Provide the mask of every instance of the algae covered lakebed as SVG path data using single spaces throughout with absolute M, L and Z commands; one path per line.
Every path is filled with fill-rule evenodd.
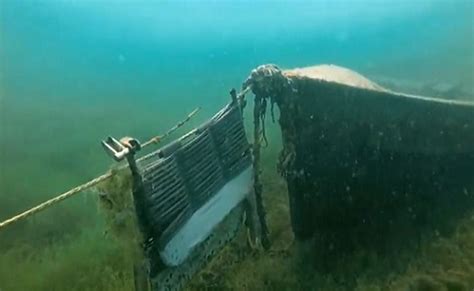
M 361 247 L 355 251 L 338 256 L 332 251 L 331 266 L 323 268 L 320 264 L 308 265 L 306 259 L 302 258 L 294 242 L 289 223 L 288 205 L 284 182 L 272 172 L 274 154 L 268 154 L 265 161 L 265 202 L 268 209 L 268 218 L 272 248 L 266 252 L 248 252 L 244 233 L 240 233 L 236 240 L 230 244 L 203 270 L 194 278 L 187 289 L 192 290 L 392 290 L 471 290 L 474 285 L 474 212 L 467 213 L 444 233 L 440 233 L 433 229 L 402 247 L 394 246 L 391 254 L 385 254 L 375 249 Z M 90 229 L 82 230 L 77 234 L 47 242 L 36 242 L 36 246 L 26 244 L 17 246 L 0 255 L 0 264 L 2 288 L 6 290 L 62 290 L 66 287 L 71 290 L 133 290 L 133 274 L 131 266 L 133 259 L 133 252 L 127 251 L 117 238 L 106 232 L 107 227 L 99 223 Z M 11 271 L 22 269 L 12 277 Z

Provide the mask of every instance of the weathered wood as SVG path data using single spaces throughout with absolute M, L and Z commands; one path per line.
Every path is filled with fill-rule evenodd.
M 405 215 L 407 219 L 428 220 L 434 208 L 447 203 L 462 208 L 474 204 L 474 103 L 415 96 L 392 92 L 349 70 L 333 66 L 314 67 L 283 72 L 291 83 L 291 89 L 273 93 L 280 110 L 280 119 L 284 148 L 280 157 L 280 168 L 287 180 L 293 229 L 297 238 L 303 240 L 311 238 L 316 231 L 320 234 L 342 232 L 350 236 L 350 229 L 357 224 L 371 224 L 375 227 L 389 226 L 402 210 L 411 209 Z
M 166 147 L 150 154 L 137 165 L 134 178 L 133 196 L 140 229 L 144 237 L 143 241 L 145 256 L 149 263 L 148 275 L 152 280 L 153 290 L 166 290 L 170 287 L 177 288 L 183 284 L 201 267 L 227 242 L 234 237 L 239 227 L 243 209 L 242 202 L 251 190 L 241 187 L 250 187 L 252 158 L 243 123 L 241 110 L 235 103 L 224 108 L 211 119 L 200 127 Z M 137 288 L 145 288 L 144 281 L 140 279 L 141 274 L 137 268 Z
M 262 246 L 267 250 L 270 246 L 270 241 L 268 237 L 268 230 L 266 220 L 266 214 L 265 209 L 263 205 L 263 186 L 261 182 L 261 169 L 260 164 L 261 160 L 260 158 L 261 142 L 264 137 L 262 133 L 263 127 L 261 123 L 262 110 L 264 110 L 263 105 L 264 100 L 262 96 L 256 95 L 254 101 L 254 109 L 253 113 L 254 123 L 254 138 L 252 150 L 253 155 L 254 183 L 254 192 L 252 193 L 255 197 L 256 206 L 256 210 L 258 217 L 261 240 Z

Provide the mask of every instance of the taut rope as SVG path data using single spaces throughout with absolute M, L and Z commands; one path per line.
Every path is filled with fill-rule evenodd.
M 92 187 L 105 180 L 113 176 L 113 172 L 108 172 L 90 181 L 72 189 L 53 198 L 42 203 L 34 207 L 15 216 L 0 223 L 0 230 L 5 227 L 20 220 L 24 219 L 43 210 L 64 200 L 74 195 Z
M 116 173 L 109 171 L 108 172 L 87 182 L 59 195 L 40 204 L 32 208 L 6 220 L 0 223 L 0 230 L 4 228 L 9 225 L 26 218 L 43 210 L 77 194 L 94 186 L 112 177 Z M 154 137 L 148 141 L 142 144 L 142 148 L 151 144 L 156 144 L 161 142 L 165 138 L 169 136 L 178 129 L 191 119 L 200 109 L 199 107 L 186 116 L 188 117 L 181 121 L 171 128 L 163 135 Z M 127 165 L 122 165 L 119 169 L 120 170 L 126 169 Z M 141 159 L 138 159 L 139 162 Z

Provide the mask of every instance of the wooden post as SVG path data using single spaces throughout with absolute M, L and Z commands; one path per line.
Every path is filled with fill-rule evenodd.
M 268 236 L 268 230 L 266 222 L 265 211 L 263 205 L 263 200 L 262 196 L 263 188 L 262 184 L 260 180 L 260 155 L 261 130 L 261 115 L 262 111 L 263 97 L 256 95 L 254 101 L 254 110 L 253 114 L 254 120 L 254 134 L 253 151 L 254 183 L 254 188 L 256 203 L 256 208 L 260 224 L 261 236 L 262 242 L 262 246 L 267 250 L 270 246 L 270 242 Z

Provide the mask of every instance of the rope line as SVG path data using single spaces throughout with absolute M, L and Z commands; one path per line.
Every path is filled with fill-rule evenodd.
M 78 193 L 82 192 L 112 177 L 115 173 L 108 171 L 108 172 L 70 190 L 59 195 L 23 212 L 4 221 L 0 223 L 0 230 L 8 226 L 9 225 L 19 221 L 33 215 L 62 201 L 73 196 Z M 202 108 L 198 107 L 191 112 L 185 119 L 179 122 L 174 126 L 168 130 L 165 134 L 158 136 L 154 137 L 148 141 L 143 144 L 142 147 L 149 146 L 147 145 L 160 143 L 163 139 L 169 136 L 178 129 L 191 119 L 191 118 Z M 127 165 L 123 165 L 118 168 L 119 171 L 127 168 Z M 141 161 L 144 157 L 143 157 L 137 161 Z
M 165 134 L 154 137 L 148 141 L 142 144 L 142 147 L 145 147 L 153 143 L 155 144 L 159 143 L 162 139 L 166 138 L 171 135 L 171 134 L 182 126 L 192 118 L 192 117 L 202 108 L 198 107 L 195 109 L 190 113 L 189 113 L 185 119 L 179 122 L 174 126 L 168 130 Z
M 0 229 L 5 227 L 20 220 L 24 219 L 45 209 L 77 194 L 96 185 L 101 182 L 113 176 L 112 172 L 108 172 L 86 183 L 72 189 L 55 197 L 40 204 L 11 218 L 4 221 L 0 223 Z

